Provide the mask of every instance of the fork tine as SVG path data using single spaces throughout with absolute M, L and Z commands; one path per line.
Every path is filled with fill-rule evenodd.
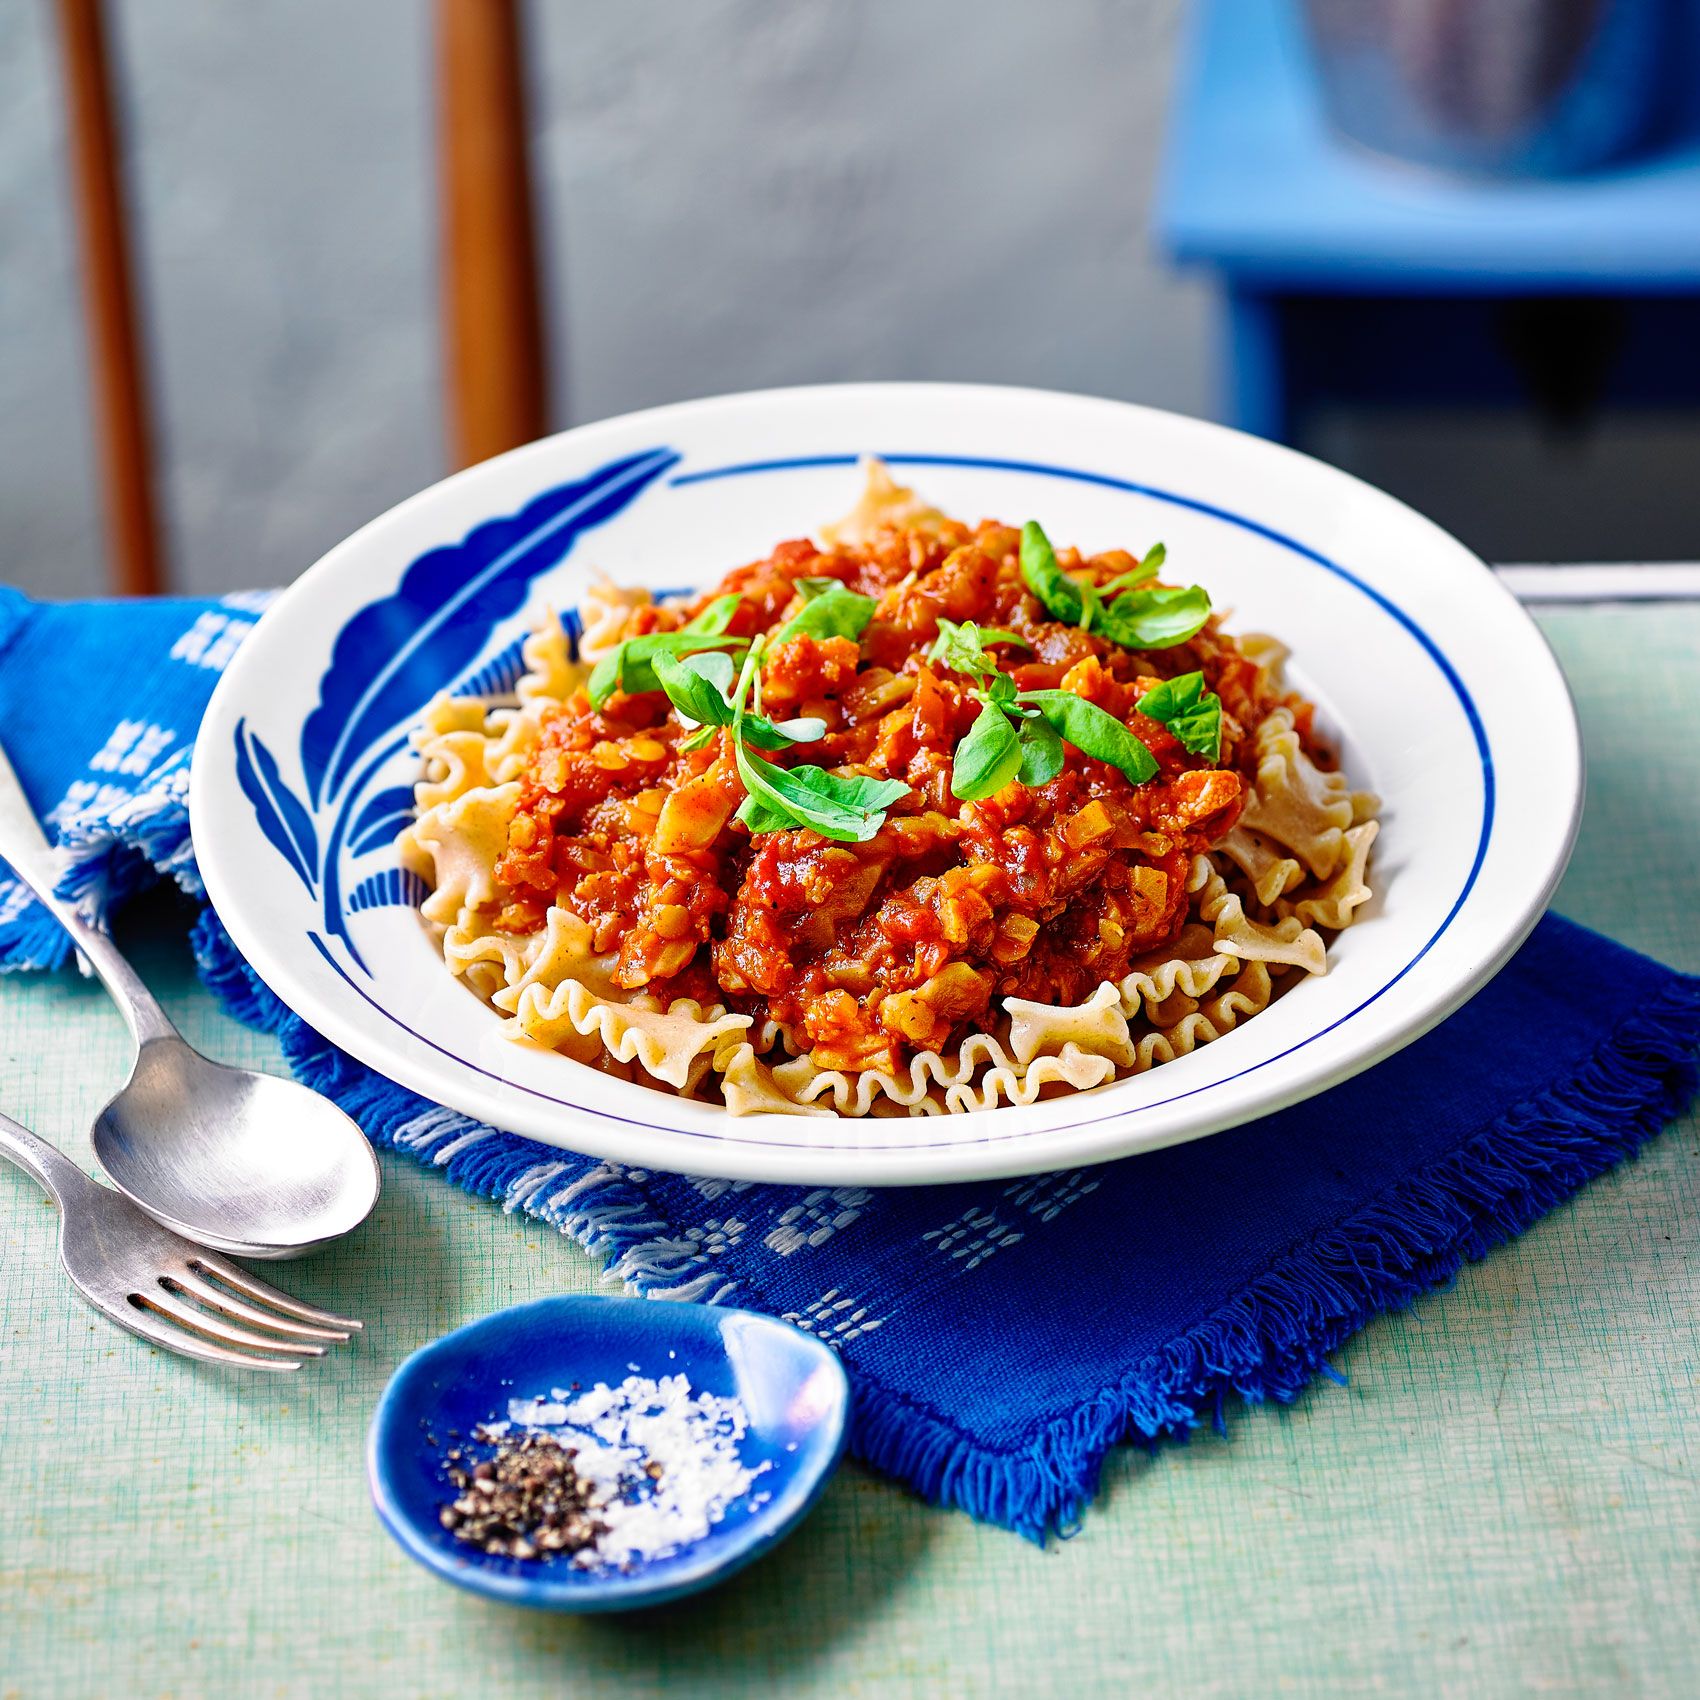
M 172 1318 L 187 1328 L 197 1331 L 228 1347 L 243 1347 L 267 1351 L 281 1351 L 308 1356 L 322 1356 L 327 1348 L 316 1343 L 284 1339 L 274 1334 L 261 1333 L 240 1327 L 213 1313 L 202 1311 L 170 1291 L 161 1283 L 135 1296 L 145 1306 Z
M 181 1272 L 168 1273 L 162 1278 L 172 1290 L 180 1292 L 204 1306 L 213 1308 L 238 1321 L 249 1323 L 291 1340 L 337 1343 L 347 1341 L 351 1336 L 345 1331 L 304 1323 L 275 1311 L 260 1308 L 235 1295 L 224 1287 L 195 1273 L 192 1268 L 186 1266 Z
M 272 1307 L 302 1321 L 348 1333 L 363 1329 L 362 1321 L 340 1316 L 305 1303 L 263 1281 L 216 1252 L 196 1248 L 189 1261 L 192 1268 L 225 1283 L 247 1298 Z
M 297 1371 L 303 1366 L 300 1359 L 227 1350 L 201 1335 L 187 1332 L 153 1311 L 136 1304 L 96 1301 L 98 1309 L 126 1330 L 168 1351 L 202 1361 L 223 1365 L 277 1372 Z

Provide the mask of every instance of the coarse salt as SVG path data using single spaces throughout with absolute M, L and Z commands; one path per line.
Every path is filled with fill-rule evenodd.
M 572 1468 L 593 1487 L 589 1497 L 602 1527 L 594 1543 L 575 1555 L 573 1563 L 590 1568 L 623 1567 L 664 1558 L 701 1539 L 772 1465 L 745 1466 L 739 1454 L 749 1421 L 740 1399 L 691 1390 L 688 1376 L 681 1372 L 653 1379 L 634 1372 L 615 1388 L 602 1383 L 583 1391 L 555 1388 L 546 1395 L 508 1401 L 508 1426 L 549 1436 L 576 1450 Z M 751 1496 L 752 1509 L 769 1496 Z

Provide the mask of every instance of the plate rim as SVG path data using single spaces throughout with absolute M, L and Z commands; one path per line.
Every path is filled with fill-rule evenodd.
M 328 550 L 279 596 L 272 609 L 296 606 L 375 530 L 442 500 L 444 491 L 488 478 L 491 466 L 548 460 L 567 439 L 580 446 L 641 427 L 659 430 L 683 417 L 696 425 L 724 410 L 836 400 L 927 397 L 948 402 L 994 395 L 1015 402 L 1093 408 L 1251 446 L 1260 454 L 1294 461 L 1399 510 L 1478 573 L 1539 647 L 1564 710 L 1564 727 L 1547 727 L 1549 747 L 1569 784 L 1565 824 L 1552 840 L 1540 879 L 1528 885 L 1514 921 L 1502 917 L 1492 950 L 1472 952 L 1469 969 L 1372 1042 L 1298 1066 L 1286 1085 L 1218 1105 L 1204 1114 L 1130 1141 L 1105 1140 L 1103 1130 L 1162 1106 L 1145 1104 L 1074 1122 L 983 1139 L 878 1147 L 801 1142 L 774 1144 L 631 1120 L 608 1108 L 549 1101 L 554 1120 L 564 1111 L 611 1124 L 610 1137 L 585 1139 L 518 1117 L 517 1133 L 557 1148 L 686 1173 L 706 1172 L 692 1159 L 712 1151 L 713 1172 L 728 1178 L 827 1185 L 937 1184 L 1008 1177 L 1111 1160 L 1200 1138 L 1288 1108 L 1355 1076 L 1428 1033 L 1492 978 L 1534 929 L 1564 872 L 1576 839 L 1585 793 L 1585 755 L 1572 692 L 1544 633 L 1485 563 L 1450 533 L 1388 493 L 1296 450 L 1214 424 L 1131 402 L 1014 386 L 901 382 L 802 386 L 734 393 L 646 409 L 558 432 L 442 479 L 379 514 Z M 199 847 L 218 843 L 207 801 L 215 736 L 197 738 L 190 781 L 191 825 L 207 895 L 237 947 L 265 984 L 296 1014 L 386 1079 L 394 1060 L 359 1021 L 302 984 L 249 918 L 216 848 L 210 856 Z M 1443 647 L 1402 607 L 1333 558 L 1263 521 L 1169 489 L 1053 464 L 937 454 L 895 456 L 899 463 L 967 464 L 1067 477 L 1160 497 L 1249 529 L 1314 560 L 1370 597 L 1426 648 L 1460 701 L 1484 752 L 1490 750 L 1469 690 Z M 1449 914 L 1415 958 L 1367 1000 L 1286 1050 L 1253 1066 L 1262 1068 L 1314 1043 L 1380 997 L 1420 961 L 1458 917 L 1485 855 L 1490 834 L 1484 831 L 1471 874 Z M 248 654 L 256 653 L 250 638 L 219 681 L 206 710 L 203 731 L 231 718 Z M 483 1122 L 492 1106 L 469 1107 L 467 1097 L 402 1083 Z M 321 955 L 374 1010 L 413 1032 L 355 984 L 320 945 Z M 699 482 L 741 470 L 737 465 L 679 474 L 680 482 Z M 838 464 L 836 454 L 754 465 Z M 480 1070 L 501 1088 L 531 1093 L 525 1084 Z M 1228 1075 L 1176 1096 L 1189 1097 L 1238 1077 Z M 823 1119 L 810 1118 L 797 1125 L 823 1129 Z

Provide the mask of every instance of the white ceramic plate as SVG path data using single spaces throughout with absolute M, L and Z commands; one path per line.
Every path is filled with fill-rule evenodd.
M 760 393 L 680 405 L 595 424 L 536 443 L 448 479 L 377 519 L 325 556 L 268 611 L 216 690 L 195 752 L 191 818 L 199 864 L 218 914 L 263 979 L 316 1029 L 386 1076 L 493 1125 L 632 1164 L 720 1176 L 829 1184 L 944 1182 L 1094 1162 L 1207 1134 L 1296 1102 L 1385 1057 L 1445 1017 L 1502 965 L 1542 911 L 1571 849 L 1583 788 L 1578 730 L 1563 677 L 1532 622 L 1469 551 L 1419 515 L 1365 484 L 1292 452 L 1212 425 L 1124 404 L 1038 392 L 939 385 L 872 385 Z M 1224 1038 L 1143 1076 L 1032 1106 L 917 1119 L 734 1118 L 506 1041 L 499 1017 L 450 976 L 422 925 L 391 845 L 416 772 L 404 729 L 440 688 L 499 689 L 515 675 L 516 642 L 544 607 L 573 608 L 591 569 L 649 588 L 700 587 L 845 510 L 859 490 L 858 457 L 872 451 L 955 515 L 1041 521 L 1052 537 L 1090 549 L 1167 542 L 1172 573 L 1205 584 L 1236 630 L 1269 630 L 1293 646 L 1292 677 L 1319 708 L 1355 782 L 1386 799 L 1372 870 L 1378 898 L 1330 950 L 1330 967 Z

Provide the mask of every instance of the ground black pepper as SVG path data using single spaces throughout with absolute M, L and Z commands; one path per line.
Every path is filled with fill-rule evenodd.
M 449 1455 L 448 1475 L 458 1495 L 439 1512 L 440 1523 L 458 1539 L 493 1555 L 527 1559 L 560 1553 L 572 1555 L 592 1546 L 606 1528 L 591 1501 L 592 1485 L 573 1467 L 577 1450 L 544 1433 L 498 1439 L 492 1456 L 465 1469 L 458 1449 Z

